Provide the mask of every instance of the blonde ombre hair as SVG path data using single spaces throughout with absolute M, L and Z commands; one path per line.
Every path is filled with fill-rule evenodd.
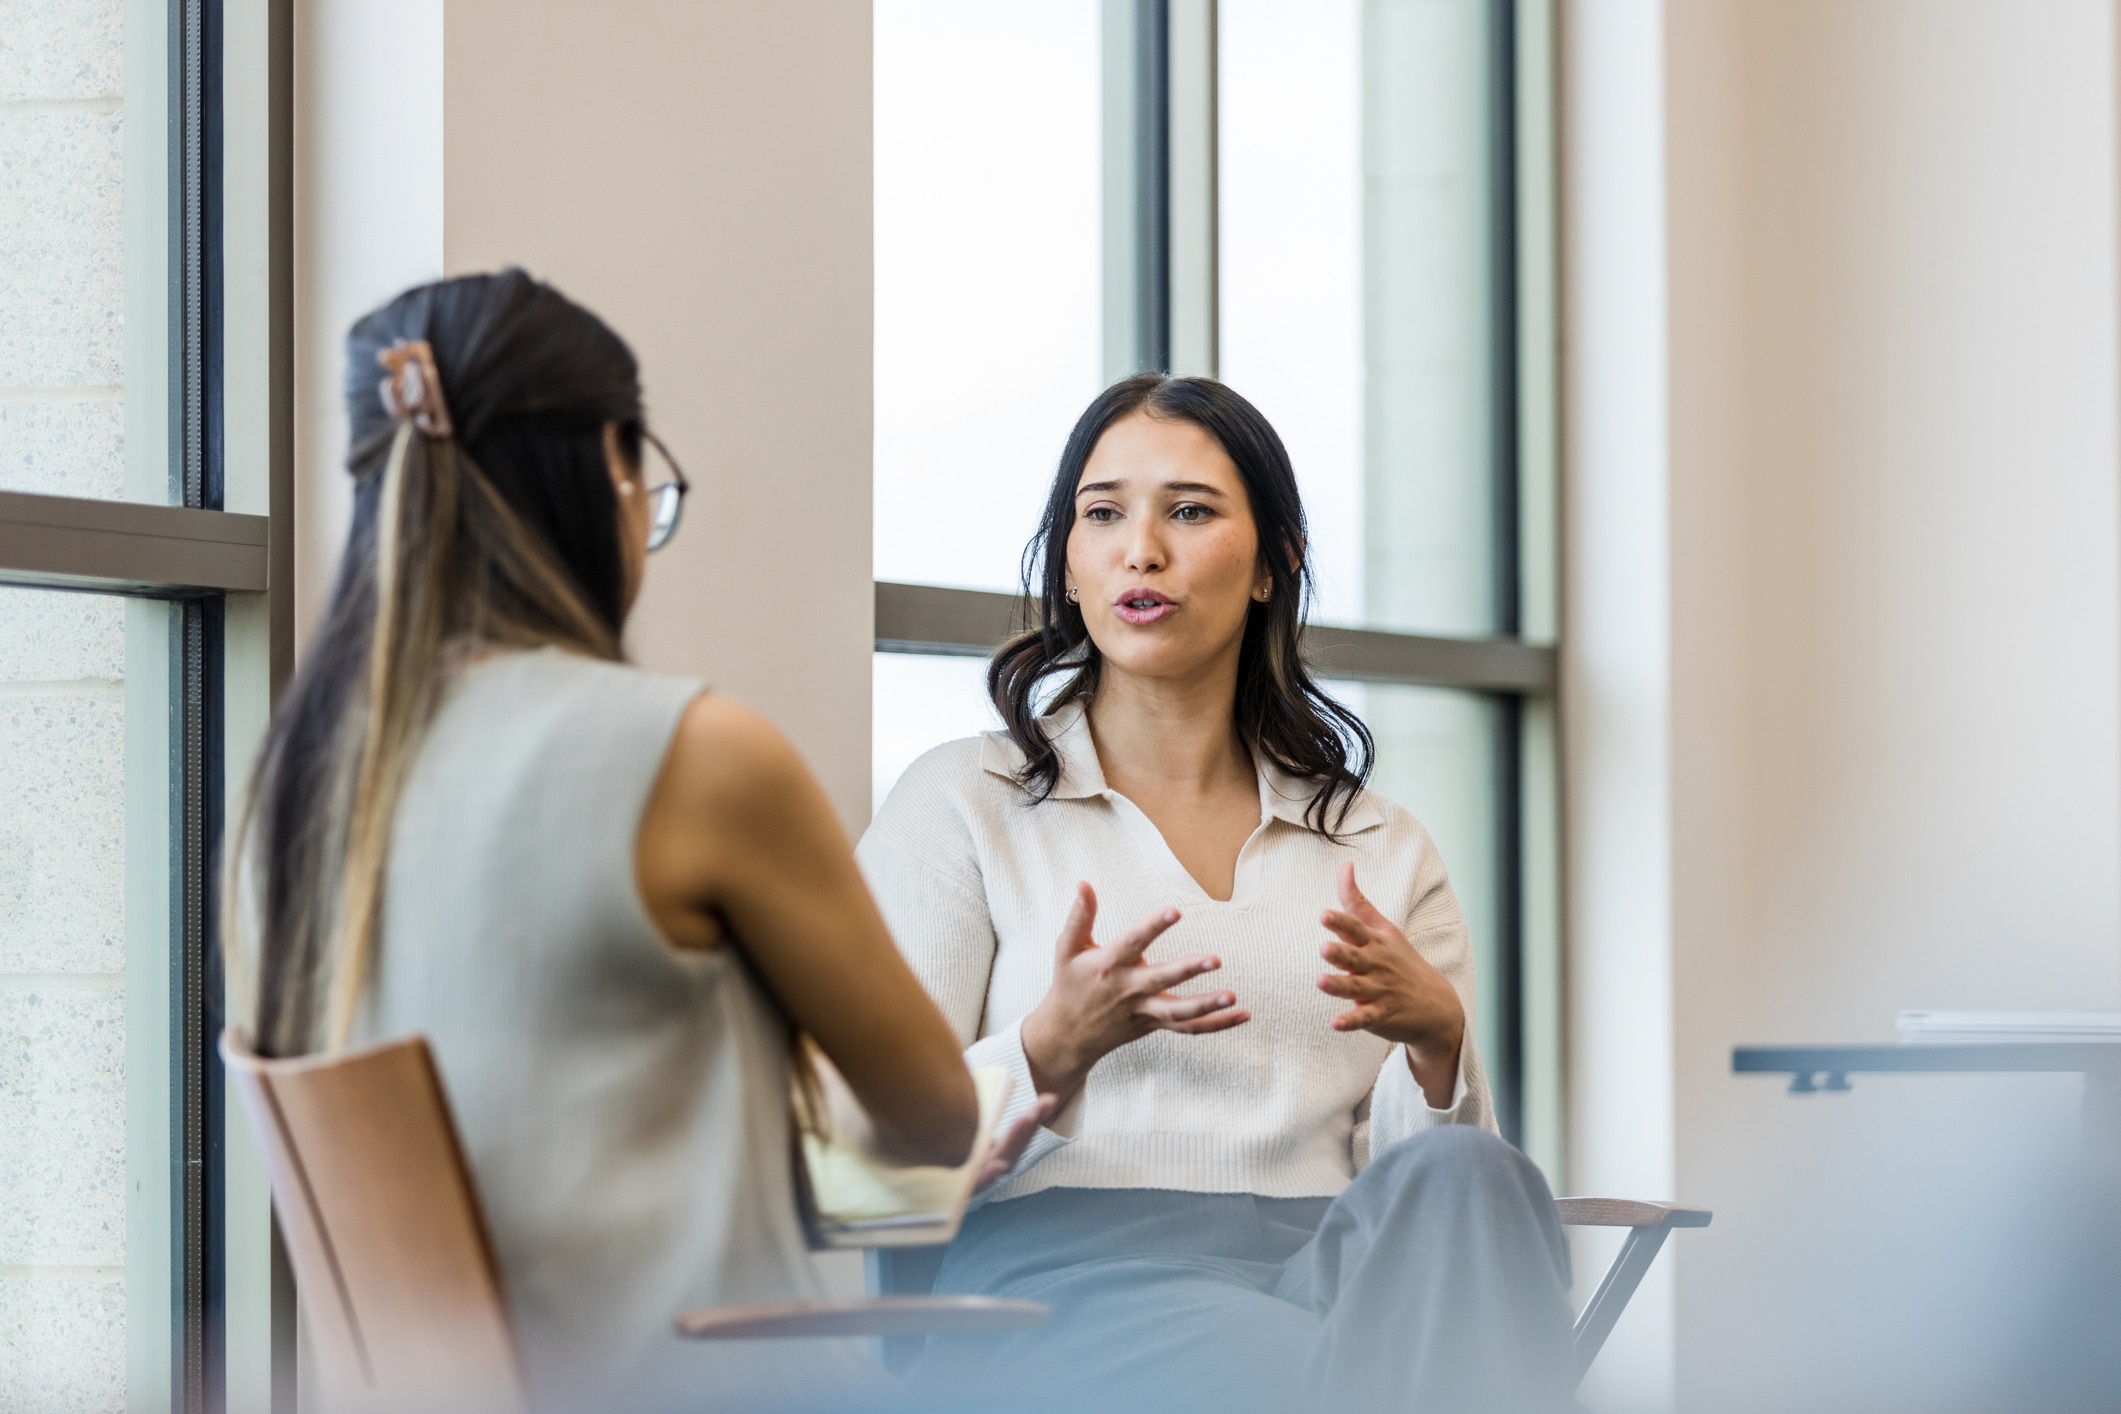
M 439 282 L 409 291 L 355 324 L 347 344 L 355 515 L 328 609 L 274 718 L 229 841 L 223 917 L 229 975 L 242 983 L 258 1049 L 281 1057 L 344 1045 L 353 1028 L 378 945 L 393 819 L 424 733 L 452 669 L 491 652 L 549 646 L 616 661 L 626 598 L 619 515 L 604 450 L 604 427 L 616 424 L 623 453 L 638 466 L 642 428 L 637 364 L 624 342 L 593 315 L 518 270 Z

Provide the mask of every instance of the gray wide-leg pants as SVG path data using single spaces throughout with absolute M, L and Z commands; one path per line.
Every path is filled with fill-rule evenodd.
M 1426 1414 L 1544 1414 L 1573 1407 L 1567 1250 L 1545 1182 L 1530 1160 L 1486 1132 L 1454 1126 L 1429 1132 L 1386 1150 L 1337 1198 L 1326 1200 L 1140 1190 L 1056 1189 L 975 1210 L 946 1256 L 936 1289 L 1036 1299 L 1056 1308 L 1047 1327 L 1011 1338 L 934 1340 L 903 1392 L 910 1408 L 1240 1414 L 1419 1412 Z

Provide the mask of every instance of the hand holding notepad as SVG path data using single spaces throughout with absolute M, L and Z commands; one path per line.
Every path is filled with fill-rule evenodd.
M 813 1046 L 808 1060 L 816 1083 L 813 1093 L 799 1086 L 793 1106 L 796 1124 L 798 1198 L 811 1247 L 825 1249 L 939 1245 L 953 1239 L 994 1145 L 997 1127 L 1011 1088 L 1011 1078 L 997 1067 L 972 1072 L 979 1101 L 979 1119 L 973 1147 L 964 1163 L 954 1167 L 893 1165 L 876 1152 L 871 1126 L 847 1083 Z

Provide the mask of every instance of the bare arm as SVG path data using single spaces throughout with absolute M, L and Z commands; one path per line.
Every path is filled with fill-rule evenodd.
M 843 1075 L 873 1120 L 882 1149 L 905 1162 L 962 1163 L 976 1129 L 977 1099 L 955 1037 L 896 950 L 857 870 L 848 839 L 817 781 L 785 738 L 756 712 L 711 693 L 688 707 L 644 813 L 635 855 L 639 888 L 651 916 L 674 946 L 708 950 L 733 935 L 794 1023 L 813 1038 Z

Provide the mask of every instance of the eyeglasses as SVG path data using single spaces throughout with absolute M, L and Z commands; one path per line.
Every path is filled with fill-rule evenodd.
M 648 480 L 650 453 L 668 469 L 669 477 L 649 486 L 650 527 L 645 549 L 651 552 L 659 550 L 672 539 L 680 521 L 684 497 L 689 489 L 689 482 L 668 450 L 653 433 L 643 428 L 643 479 Z

